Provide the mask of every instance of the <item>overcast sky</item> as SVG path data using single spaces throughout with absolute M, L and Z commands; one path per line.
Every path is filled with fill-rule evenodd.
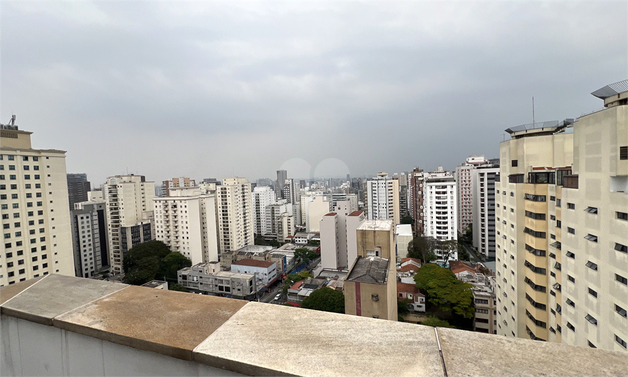
M 33 147 L 67 150 L 67 172 L 84 172 L 96 187 L 112 174 L 137 173 L 157 182 L 180 175 L 194 178 L 244 176 L 252 180 L 265 177 L 275 178 L 277 168 L 287 168 L 290 177 L 350 174 L 355 177 L 384 170 L 391 173 L 411 170 L 417 166 L 430 171 L 440 165 L 450 170 L 474 153 L 496 158 L 506 128 L 532 122 L 532 95 L 535 99 L 536 121 L 560 120 L 600 109 L 603 102 L 589 94 L 602 86 L 628 78 L 628 2 L 521 2 L 318 2 L 314 3 L 206 2 L 0 2 L 1 46 L 0 122 L 7 124 L 13 112 L 21 129 L 32 131 Z

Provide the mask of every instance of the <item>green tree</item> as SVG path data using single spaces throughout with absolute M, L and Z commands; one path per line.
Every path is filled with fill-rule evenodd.
M 400 221 L 402 225 L 403 224 L 411 224 L 411 226 L 414 222 L 413 218 L 411 216 L 407 215 L 405 216 L 403 216 Z
M 420 236 L 416 236 L 408 245 L 408 257 L 412 258 L 416 258 L 421 260 L 423 264 L 436 260 L 436 256 L 434 252 L 436 248 L 436 242 L 433 238 L 429 237 Z
M 408 306 L 411 302 L 411 300 L 407 299 L 400 299 L 402 300 L 398 300 L 398 314 L 400 315 L 404 315 L 409 313 L 409 309 Z
M 472 285 L 458 280 L 452 272 L 435 264 L 424 264 L 417 272 L 414 278 L 418 288 L 426 292 L 428 303 L 438 307 L 444 311 L 448 311 L 460 316 L 467 318 L 472 318 L 474 314 L 475 310 L 473 306 L 473 298 L 471 290 Z
M 433 316 L 430 316 L 420 324 L 434 327 L 436 327 L 456 328 L 455 327 L 451 325 L 445 320 L 443 320 Z
M 290 274 L 289 274 L 283 282 L 282 285 L 282 291 L 284 295 L 286 295 L 289 288 L 295 283 L 302 280 L 313 277 L 313 275 L 308 272 L 304 270 L 298 273 Z
M 345 314 L 345 307 L 344 294 L 340 291 L 335 290 L 327 287 L 323 287 L 312 292 L 302 303 L 301 307 L 304 308 Z
M 173 283 L 175 284 L 169 284 L 169 290 L 174 291 L 188 292 L 188 289 L 181 285 L 177 283 Z
M 191 260 L 186 257 L 180 253 L 176 252 L 171 252 L 162 259 L 160 265 L 160 269 L 158 275 L 159 276 L 168 281 L 177 281 L 177 271 L 181 269 L 186 267 L 190 267 L 192 264 Z
M 125 274 L 123 282 L 134 285 L 141 285 L 156 278 L 167 279 L 176 281 L 177 277 L 177 270 L 186 267 L 191 266 L 191 261 L 179 253 L 172 253 L 169 249 L 167 245 L 160 241 L 150 241 L 137 245 L 129 250 L 123 260 L 123 267 Z
M 314 251 L 311 250 L 307 248 L 298 248 L 294 250 L 294 255 L 298 262 L 303 261 L 307 263 L 308 263 L 312 260 L 317 258 L 318 254 Z
M 308 242 L 308 246 L 320 246 L 320 241 L 316 240 L 311 240 Z

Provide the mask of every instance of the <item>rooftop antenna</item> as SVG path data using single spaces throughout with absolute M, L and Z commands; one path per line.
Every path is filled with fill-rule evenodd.
M 533 120 L 533 128 L 535 124 L 535 111 L 534 106 L 535 108 L 534 103 L 534 95 L 532 98 L 532 104 Z

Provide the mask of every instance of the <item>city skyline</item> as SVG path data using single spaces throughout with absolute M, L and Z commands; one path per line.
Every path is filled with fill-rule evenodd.
M 372 175 L 378 171 L 398 173 L 417 166 L 429 172 L 440 165 L 450 171 L 471 154 L 498 157 L 498 145 L 504 138 L 504 129 L 532 122 L 532 96 L 535 100 L 535 121 L 572 119 L 602 107 L 589 93 L 602 86 L 625 79 L 628 36 L 625 20 L 628 3 L 413 3 L 393 4 L 319 3 L 315 4 L 213 3 L 2 3 L 1 14 L 3 36 L 0 122 L 6 123 L 14 112 L 20 129 L 35 132 L 33 147 L 52 145 L 67 151 L 67 172 L 85 173 L 96 186 L 115 174 L 138 173 L 157 183 L 179 175 L 193 178 L 242 176 L 248 179 L 273 178 L 277 169 L 287 169 L 291 177 Z

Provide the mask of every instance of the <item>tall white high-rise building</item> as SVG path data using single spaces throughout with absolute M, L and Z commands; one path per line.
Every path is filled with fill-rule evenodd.
M 122 266 L 123 259 L 127 251 L 138 243 L 152 239 L 151 229 L 152 225 L 150 220 L 153 210 L 153 199 L 155 195 L 154 182 L 145 180 L 144 176 L 130 174 L 132 175 L 120 175 L 107 178 L 106 182 L 103 187 L 104 198 L 106 203 L 110 265 L 111 274 L 118 274 L 123 271 Z
M 14 116 L 9 125 L 0 125 L 0 200 L 2 220 L 3 240 L 0 252 L 0 287 L 51 273 L 58 273 L 70 276 L 75 276 L 65 158 L 65 151 L 49 149 L 32 149 L 30 132 L 18 130 Z
M 266 207 L 266 222 L 268 231 L 265 235 L 275 236 L 275 237 L 279 238 L 279 235 L 288 230 L 288 229 L 284 227 L 280 229 L 283 220 L 281 218 L 283 214 L 287 214 L 289 216 L 293 216 L 292 223 L 294 225 L 293 207 L 293 203 L 288 203 L 286 199 L 281 199 L 270 205 Z
M 424 236 L 433 238 L 440 241 L 446 241 L 457 240 L 458 235 L 457 228 L 457 216 L 456 181 L 450 172 L 444 171 L 440 166 L 436 171 L 425 174 L 423 196 L 424 194 Z M 444 255 L 440 250 L 436 252 L 439 262 L 444 262 Z M 457 260 L 457 252 L 450 254 L 448 259 Z
M 321 253 L 321 264 L 323 268 L 348 270 L 350 268 L 357 257 L 357 247 L 356 232 L 358 228 L 366 218 L 363 211 L 351 211 L 351 205 L 349 201 L 338 201 L 331 212 L 321 218 L 320 225 Z
M 216 187 L 217 215 L 219 234 L 219 245 L 221 254 L 230 253 L 245 246 L 254 244 L 253 208 L 252 201 L 251 185 L 247 179 L 238 177 L 232 178 L 224 178 L 222 185 Z
M 253 221 L 255 234 L 260 235 L 264 235 L 269 233 L 267 219 L 267 207 L 276 202 L 276 195 L 274 190 L 268 186 L 258 186 L 253 189 L 252 196 L 252 203 L 254 211 Z
M 400 224 L 399 189 L 399 181 L 390 177 L 384 172 L 380 172 L 377 176 L 368 180 L 366 184 L 367 188 L 367 215 L 369 220 L 384 220 L 388 219 L 393 221 L 394 224 Z
M 155 239 L 164 242 L 174 252 L 178 252 L 189 258 L 193 265 L 200 263 L 219 261 L 218 238 L 216 219 L 216 193 L 203 193 L 200 188 L 190 187 L 192 188 L 170 188 L 170 197 L 154 198 L 155 222 Z

